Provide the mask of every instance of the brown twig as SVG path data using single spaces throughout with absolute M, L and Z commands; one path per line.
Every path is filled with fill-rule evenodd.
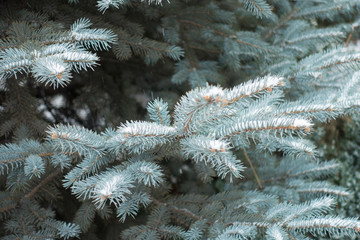
M 244 149 L 242 149 L 242 151 L 245 157 L 251 168 L 253 173 L 260 188 L 261 189 L 263 189 L 261 182 L 252 163 L 249 157 Z
M 50 174 L 44 179 L 31 191 L 22 198 L 21 201 L 23 201 L 30 198 L 43 187 L 52 180 L 61 172 L 61 168 L 59 166 L 55 171 Z
M 21 198 L 19 202 L 23 202 L 25 200 L 30 198 L 42 188 L 44 187 L 51 181 L 61 172 L 61 168 L 59 166 L 55 171 L 50 174 L 44 179 L 34 188 L 27 194 L 23 197 Z M 12 204 L 7 206 L 0 209 L 0 213 L 6 212 L 17 207 L 18 206 L 17 203 L 12 203 Z
M 348 46 L 352 37 L 354 33 L 354 29 L 355 30 L 353 27 L 352 30 L 348 37 L 347 38 L 345 45 L 345 47 L 349 47 Z
M 152 196 L 150 198 L 154 204 L 164 206 L 168 208 L 173 211 L 178 213 L 189 217 L 197 220 L 201 220 L 204 219 L 200 216 L 198 216 L 190 211 L 190 210 L 182 208 L 178 208 L 174 206 L 170 205 L 166 203 L 164 203 L 158 200 Z

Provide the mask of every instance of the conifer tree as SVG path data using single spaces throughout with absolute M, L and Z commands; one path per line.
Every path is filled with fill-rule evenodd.
M 360 80 L 360 51 L 348 46 L 358 38 L 360 2 L 351 0 L 307 1 L 274 0 L 174 1 L 150 0 L 45 1 L 31 0 L 27 2 L 2 1 L 0 13 L 0 75 L 1 89 L 0 134 L 2 142 L 0 149 L 0 238 L 5 239 L 306 239 L 353 239 L 360 235 L 360 219 L 332 214 L 334 208 L 352 194 L 346 188 L 333 184 L 331 179 L 341 167 L 337 160 L 325 160 L 323 150 L 311 140 L 321 137 L 318 130 L 337 117 L 358 118 L 360 99 L 358 87 Z

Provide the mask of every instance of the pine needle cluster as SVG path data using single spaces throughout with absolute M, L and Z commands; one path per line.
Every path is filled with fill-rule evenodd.
M 342 165 L 335 159 L 329 161 L 317 144 L 329 140 L 320 134 L 321 128 L 336 118 L 343 117 L 356 120 L 360 105 L 358 89 L 360 78 L 360 50 L 349 47 L 358 37 L 360 2 L 351 0 L 307 1 L 244 0 L 206 1 L 173 0 L 96 0 L 40 1 L 30 0 L 26 4 L 5 1 L 0 11 L 0 138 L 0 239 L 109 239 L 217 239 L 354 239 L 360 236 L 360 221 L 354 216 L 340 216 L 332 213 L 337 206 L 342 206 L 353 193 L 331 181 Z

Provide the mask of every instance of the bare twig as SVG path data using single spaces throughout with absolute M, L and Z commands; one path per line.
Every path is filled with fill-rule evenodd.
M 351 32 L 348 36 L 346 41 L 345 46 L 346 48 L 348 46 L 353 35 L 355 29 L 353 28 Z
M 173 211 L 186 216 L 190 217 L 194 219 L 199 220 L 204 219 L 200 216 L 198 216 L 190 211 L 190 210 L 184 208 L 180 208 L 170 205 L 166 203 L 161 202 L 152 196 L 150 198 L 154 204 L 164 206 L 168 208 Z
M 242 149 L 242 151 L 244 155 L 252 170 L 258 184 L 261 190 L 262 189 L 263 189 L 261 182 L 252 163 L 250 159 L 245 150 Z
M 43 187 L 51 181 L 61 172 L 61 168 L 59 166 L 55 171 L 50 174 L 44 179 L 31 191 L 22 198 L 21 201 L 23 201 L 30 198 Z

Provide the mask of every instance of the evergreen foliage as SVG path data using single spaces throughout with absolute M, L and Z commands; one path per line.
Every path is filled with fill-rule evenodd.
M 360 3 L 352 0 L 306 1 L 275 0 L 175 1 L 148 0 L 48 1 L 31 0 L 26 3 L 3 1 L 0 12 L 0 76 L 1 90 L 0 127 L 0 235 L 1 239 L 206 239 L 354 239 L 360 235 L 360 221 L 352 214 L 334 214 L 336 206 L 342 206 L 354 193 L 335 183 L 334 176 L 342 166 L 339 161 L 326 159 L 326 147 L 316 147 L 327 140 L 320 132 L 322 126 L 331 126 L 329 121 L 340 117 L 357 120 L 360 103 L 358 88 L 360 77 L 360 51 L 348 45 L 358 37 Z

